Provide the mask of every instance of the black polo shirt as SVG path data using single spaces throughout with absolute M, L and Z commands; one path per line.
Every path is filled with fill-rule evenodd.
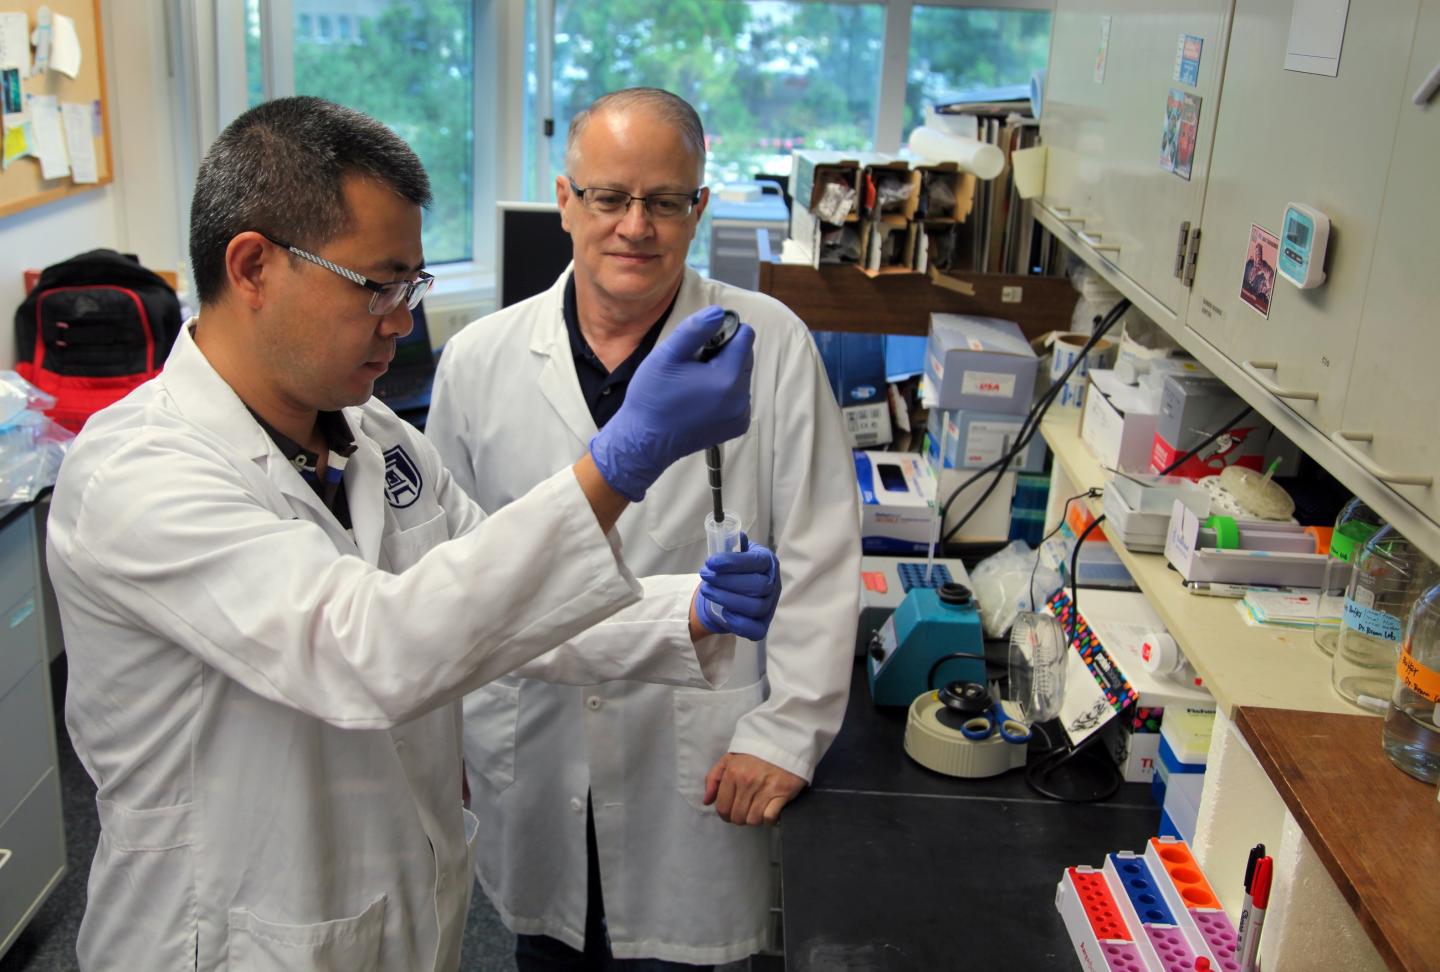
M 323 480 L 317 473 L 319 456 L 272 427 L 252 409 L 251 414 L 270 437 L 285 458 L 292 464 L 345 529 L 350 530 L 352 526 L 345 489 L 343 472 L 346 464 L 356 449 L 354 438 L 342 413 L 338 411 L 323 411 L 318 413 L 317 424 L 328 449 L 327 466 Z
M 603 427 L 622 405 L 628 384 L 636 369 L 654 347 L 663 328 L 675 305 L 675 299 L 649 330 L 633 353 L 613 371 L 609 371 L 592 350 L 581 332 L 578 317 L 575 280 L 573 272 L 567 281 L 563 304 L 563 312 L 576 372 L 581 391 L 597 428 Z

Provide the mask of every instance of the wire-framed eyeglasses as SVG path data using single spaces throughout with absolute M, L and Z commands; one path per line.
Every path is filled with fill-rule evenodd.
M 277 239 L 265 236 L 270 242 L 305 260 L 322 267 L 372 292 L 369 307 L 369 313 L 376 316 L 382 316 L 392 312 L 403 303 L 410 309 L 414 309 L 428 293 L 434 283 L 435 277 L 422 269 L 414 280 L 382 282 L 374 281 L 357 272 L 338 265 L 324 258 Z
M 700 199 L 701 187 L 687 193 L 656 193 L 644 196 L 636 196 L 617 189 L 601 187 L 579 187 L 572 177 L 569 181 L 571 190 L 586 208 L 593 213 L 606 216 L 622 215 L 628 211 L 632 202 L 640 202 L 650 218 L 656 220 L 676 220 L 688 216 Z

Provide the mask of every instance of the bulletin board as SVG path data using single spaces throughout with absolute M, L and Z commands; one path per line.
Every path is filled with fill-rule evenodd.
M 77 184 L 69 175 L 47 180 L 42 178 L 40 161 L 33 156 L 14 159 L 0 174 L 0 219 L 20 211 L 101 187 L 113 181 L 113 173 L 100 11 L 101 0 L 0 0 L 0 13 L 23 12 L 28 15 L 29 31 L 35 30 L 38 9 L 48 6 L 53 13 L 67 16 L 74 21 L 81 57 L 78 75 L 73 79 L 53 68 L 43 73 L 33 73 L 19 81 L 24 95 L 55 95 L 61 103 L 84 103 L 92 106 L 94 147 L 97 183 Z

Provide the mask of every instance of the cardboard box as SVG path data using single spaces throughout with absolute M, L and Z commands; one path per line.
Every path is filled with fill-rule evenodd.
M 1240 412 L 1245 403 L 1216 377 L 1187 374 L 1170 374 L 1165 378 L 1150 460 L 1151 471 L 1163 471 L 1177 458 L 1196 446 Z M 1253 411 L 1226 434 L 1170 474 L 1195 479 L 1218 475 L 1226 466 L 1239 465 L 1260 471 L 1273 427 L 1257 412 Z
M 936 485 L 930 466 L 917 454 L 865 450 L 854 453 L 862 523 L 862 551 L 868 554 L 924 554 L 928 551 L 933 531 L 932 504 Z
M 953 469 L 980 469 L 996 461 L 1018 439 L 1024 420 L 1022 416 L 970 410 L 949 412 L 931 408 L 928 419 L 929 443 L 926 452 L 938 468 Z M 1014 459 L 1008 468 L 1017 472 L 1043 472 L 1047 450 L 1042 436 L 1037 433 L 1023 452 Z
M 1090 373 L 1090 385 L 1086 393 L 1080 432 L 1081 438 L 1103 467 L 1129 472 L 1149 472 L 1152 457 L 1158 413 L 1147 410 L 1139 389 L 1119 383 L 1113 371 L 1095 370 Z
M 814 267 L 827 263 L 847 262 L 838 251 L 822 242 L 824 237 L 841 225 L 855 234 L 856 256 L 864 244 L 860 227 L 861 175 L 863 167 L 870 164 L 886 164 L 893 158 L 883 154 L 809 150 L 796 150 L 793 155 L 791 182 L 793 203 L 790 214 L 789 233 L 797 255 Z M 854 191 L 854 197 L 848 210 L 838 218 L 824 218 L 816 211 L 824 199 L 826 186 L 838 180 Z
M 912 167 L 919 177 L 918 195 L 912 217 L 932 223 L 951 222 L 965 222 L 973 208 L 976 183 L 976 177 L 971 173 L 961 170 L 956 162 L 916 164 Z M 955 197 L 954 205 L 944 210 L 936 209 L 930 203 L 931 186 L 936 183 L 943 183 Z
M 1017 324 L 1002 319 L 932 313 L 926 363 L 926 374 L 934 400 L 933 407 L 949 410 L 972 410 L 1024 415 L 1031 404 L 1038 366 L 1036 355 Z

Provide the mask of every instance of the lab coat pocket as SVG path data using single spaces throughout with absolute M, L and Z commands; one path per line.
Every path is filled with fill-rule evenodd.
M 252 912 L 240 909 L 231 910 L 229 916 L 229 966 L 249 972 L 363 972 L 379 969 L 387 895 L 381 894 L 356 916 L 311 924 L 282 924 L 262 919 Z
M 191 834 L 193 803 L 133 810 L 111 801 L 96 799 L 101 834 L 89 885 L 90 901 L 117 901 L 134 897 L 146 900 L 144 909 L 89 908 L 76 946 L 81 956 L 96 956 L 98 942 L 113 956 L 146 956 L 150 968 L 176 969 L 194 965 L 198 906 L 195 894 L 194 853 Z
M 649 491 L 643 506 L 647 531 L 655 543 L 665 551 L 674 551 L 696 545 L 697 564 L 704 559 L 706 538 L 704 520 L 712 511 L 712 502 L 704 456 L 703 452 L 688 456 L 672 465 Z M 742 529 L 748 532 L 753 540 L 761 543 L 768 530 L 758 533 L 755 525 L 758 443 L 758 435 L 753 431 L 722 445 L 722 487 L 724 508 L 739 517 Z
M 727 751 L 738 721 L 762 701 L 762 683 L 758 681 L 742 687 L 715 691 L 678 689 L 673 692 L 673 710 L 675 729 L 676 786 L 681 796 L 692 808 L 706 813 L 713 812 L 703 804 L 706 777 L 712 767 Z
M 432 548 L 448 539 L 448 527 L 445 515 L 443 511 L 418 525 L 388 533 L 382 538 L 381 545 L 382 567 L 392 573 L 400 573 L 412 566 Z
M 519 714 L 520 682 L 512 680 L 501 680 L 486 684 L 466 696 L 463 703 L 463 730 L 465 762 L 472 786 L 477 783 L 477 774 L 494 793 L 504 791 L 514 782 L 517 727 Z

